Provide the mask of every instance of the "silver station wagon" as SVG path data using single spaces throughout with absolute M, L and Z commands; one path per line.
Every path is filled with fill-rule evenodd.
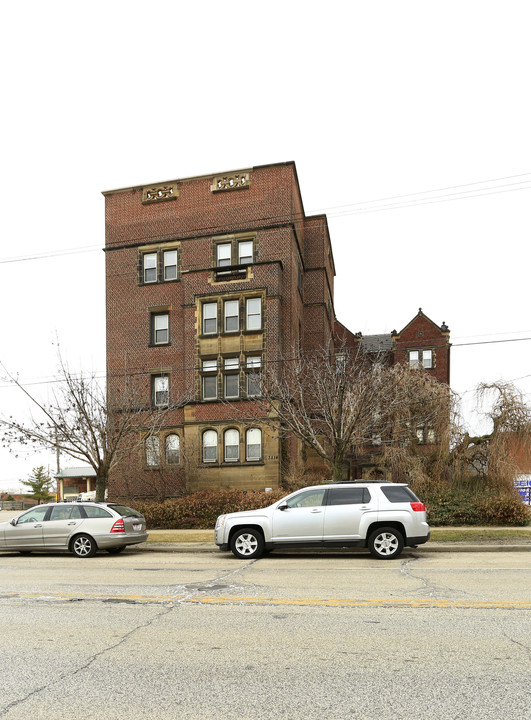
M 107 502 L 77 502 L 73 503 L 49 503 L 36 506 L 7 522 L 0 523 L 0 550 L 11 550 L 27 554 L 34 551 L 69 551 L 79 558 L 86 558 L 94 556 L 98 550 L 105 550 L 112 554 L 120 553 L 128 545 L 146 542 L 147 536 L 145 518 L 136 510 L 117 503 Z

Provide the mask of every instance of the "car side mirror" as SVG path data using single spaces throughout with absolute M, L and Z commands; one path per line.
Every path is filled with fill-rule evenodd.
M 16 518 L 12 518 L 10 521 L 10 523 L 12 526 L 16 526 L 17 522 Z
M 288 509 L 288 505 L 287 502 L 285 502 L 278 506 L 278 508 L 279 510 L 284 511 Z

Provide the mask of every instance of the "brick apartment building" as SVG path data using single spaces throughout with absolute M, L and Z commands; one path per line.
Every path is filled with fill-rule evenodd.
M 126 373 L 141 378 L 145 406 L 180 406 L 167 412 L 162 430 L 146 438 L 143 450 L 130 458 L 129 467 L 111 477 L 111 493 L 123 493 L 126 475 L 128 492 L 151 494 L 159 482 L 177 483 L 184 473 L 188 488 L 226 487 L 261 488 L 278 486 L 282 469 L 301 456 L 297 442 L 283 443 L 258 420 L 253 425 L 239 423 L 226 400 L 239 405 L 237 416 L 250 415 L 256 407 L 257 375 L 266 363 L 276 363 L 299 346 L 303 351 L 325 347 L 338 336 L 338 327 L 354 343 L 390 345 L 393 361 L 419 362 L 444 382 L 449 382 L 449 343 L 446 325 L 439 328 L 421 313 L 400 332 L 388 336 L 355 336 L 336 322 L 333 302 L 335 269 L 326 215 L 305 216 L 295 165 L 291 161 L 214 176 L 210 175 L 106 192 L 107 375 L 110 386 Z

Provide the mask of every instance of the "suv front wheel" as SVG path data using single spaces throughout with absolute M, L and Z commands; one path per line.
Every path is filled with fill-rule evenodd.
M 232 537 L 230 543 L 231 550 L 237 558 L 246 559 L 251 559 L 260 557 L 264 551 L 264 540 L 262 534 L 257 530 L 250 528 L 242 528 L 236 532 Z
M 402 534 L 393 528 L 389 527 L 381 527 L 376 530 L 369 536 L 368 543 L 368 549 L 373 556 L 380 559 L 392 559 L 398 557 L 401 553 L 404 546 L 404 540 Z

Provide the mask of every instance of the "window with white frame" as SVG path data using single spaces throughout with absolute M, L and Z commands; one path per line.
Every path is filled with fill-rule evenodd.
M 160 441 L 157 436 L 151 435 L 146 438 L 145 443 L 145 450 L 146 464 L 151 467 L 160 465 Z
M 217 373 L 218 365 L 217 359 L 202 360 L 202 370 L 203 374 L 201 379 L 202 391 L 202 400 L 216 400 L 218 396 L 218 377 Z
M 232 245 L 229 241 L 228 243 L 218 243 L 216 246 L 216 263 L 217 267 L 229 266 L 232 265 Z
M 218 454 L 218 436 L 216 430 L 204 430 L 202 437 L 202 454 L 203 462 L 206 463 L 217 462 Z
M 253 261 L 253 240 L 243 240 L 238 242 L 238 264 L 251 264 Z
M 153 283 L 157 282 L 157 253 L 156 252 L 152 253 L 145 253 L 142 257 L 143 279 L 143 283 Z
M 224 462 L 239 462 L 239 446 L 240 438 L 238 430 L 234 429 L 229 429 L 224 431 Z
M 202 328 L 203 334 L 216 334 L 218 330 L 217 314 L 218 310 L 218 306 L 217 302 L 207 302 L 202 304 Z
M 233 358 L 224 358 L 223 390 L 225 399 L 235 399 L 239 397 L 239 360 L 238 356 Z
M 152 313 L 151 317 L 152 333 L 151 342 L 155 345 L 169 344 L 169 313 Z
M 164 281 L 173 280 L 177 278 L 177 250 L 167 250 L 163 252 L 163 277 Z
M 223 304 L 224 308 L 224 332 L 228 333 L 233 332 L 239 332 L 239 300 L 225 300 Z
M 157 375 L 152 377 L 152 404 L 156 407 L 165 407 L 169 405 L 169 375 Z
M 175 465 L 180 464 L 180 439 L 178 435 L 173 433 L 166 436 L 165 443 L 165 451 L 166 463 L 170 465 Z
M 421 367 L 424 369 L 432 369 L 434 366 L 433 362 L 434 360 L 434 351 L 431 349 L 417 349 L 408 351 L 409 365 L 412 368 L 417 368 Z
M 245 389 L 247 397 L 256 397 L 261 395 L 261 377 L 260 373 L 262 364 L 262 360 L 261 356 L 247 356 L 245 366 Z
M 246 461 L 258 461 L 262 459 L 262 431 L 258 428 L 251 428 L 246 431 Z
M 246 324 L 245 326 L 246 330 L 260 330 L 262 327 L 262 302 L 260 297 L 256 298 L 246 298 Z

